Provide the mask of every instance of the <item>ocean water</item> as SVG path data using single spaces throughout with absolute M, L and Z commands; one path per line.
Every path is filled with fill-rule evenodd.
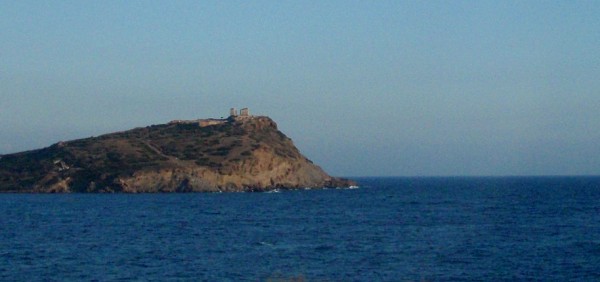
M 381 281 L 462 280 L 579 280 L 598 281 L 600 277 L 600 177 L 515 177 L 511 178 L 357 178 L 362 187 L 354 189 L 300 190 L 275 193 L 170 194 L 0 194 L 0 281 L 134 280 L 249 281 Z

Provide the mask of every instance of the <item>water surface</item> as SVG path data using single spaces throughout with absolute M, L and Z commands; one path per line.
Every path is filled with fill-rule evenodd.
M 515 178 L 359 178 L 361 189 L 300 190 L 276 193 L 164 194 L 0 194 L 0 280 L 263 280 L 283 278 L 302 278 L 309 280 L 351 281 L 536 279 L 549 280 L 597 280 L 600 276 L 600 177 Z

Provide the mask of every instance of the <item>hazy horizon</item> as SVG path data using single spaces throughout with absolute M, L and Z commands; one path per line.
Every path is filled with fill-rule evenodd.
M 249 107 L 252 114 L 270 116 L 303 154 L 334 176 L 515 176 L 600 175 L 600 114 L 600 53 L 600 3 L 592 1 L 424 1 L 334 1 L 318 2 L 286 1 L 156 1 L 105 1 L 99 2 L 59 1 L 9 1 L 0 3 L 0 155 L 41 148 L 57 142 L 89 137 L 173 120 L 227 116 L 230 107 Z

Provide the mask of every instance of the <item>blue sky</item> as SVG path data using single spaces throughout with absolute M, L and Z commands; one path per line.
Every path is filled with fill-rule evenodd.
M 181 119 L 225 116 L 230 107 L 249 107 L 252 113 L 271 116 L 304 154 L 331 174 L 349 176 L 535 175 L 600 174 L 600 6 L 597 1 L 1 1 L 0 10 L 0 155 L 44 147 L 52 143 Z

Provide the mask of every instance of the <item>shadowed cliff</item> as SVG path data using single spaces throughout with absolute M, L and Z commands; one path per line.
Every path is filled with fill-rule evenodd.
M 58 143 L 46 148 L 2 156 L 0 160 L 0 192 L 182 192 L 255 191 L 309 187 L 345 187 L 357 184 L 349 180 L 331 177 L 301 154 L 288 137 L 278 130 L 275 122 L 267 117 L 231 118 L 224 120 L 175 121 L 168 124 L 156 125 L 84 139 Z

